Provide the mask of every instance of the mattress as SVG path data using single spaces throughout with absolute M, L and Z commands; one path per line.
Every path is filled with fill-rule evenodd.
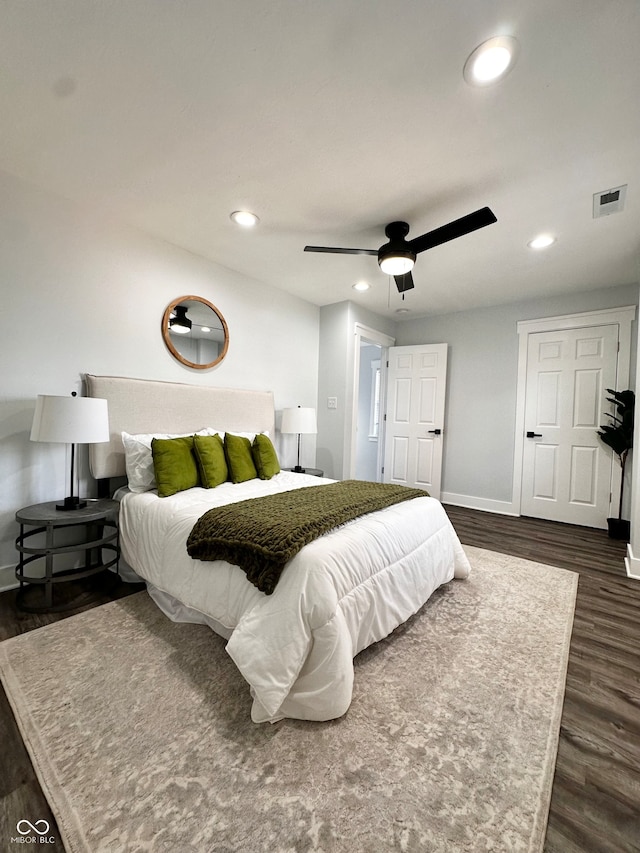
M 274 722 L 285 717 L 312 720 L 328 720 L 343 716 L 351 703 L 354 676 L 353 659 L 358 652 L 384 637 L 419 610 L 438 586 L 469 575 L 469 563 L 444 509 L 437 500 L 423 496 L 353 520 L 309 543 L 286 565 L 274 593 L 267 596 L 251 584 L 241 568 L 222 561 L 202 562 L 187 555 L 186 542 L 195 521 L 211 507 L 272 493 L 317 485 L 334 481 L 292 472 L 282 472 L 269 480 L 256 479 L 240 484 L 225 483 L 213 489 L 196 488 L 160 499 L 155 491 L 134 494 L 125 490 L 120 496 L 120 533 L 123 558 L 148 584 L 150 593 L 170 618 L 207 623 L 228 640 L 226 649 L 249 685 L 253 701 L 251 716 L 255 722 Z

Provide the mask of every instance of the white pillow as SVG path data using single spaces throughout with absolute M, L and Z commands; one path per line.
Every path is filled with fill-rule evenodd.
M 253 442 L 257 433 L 253 432 L 239 432 L 231 430 L 226 431 L 233 435 L 246 438 Z M 217 431 L 224 440 L 225 432 L 221 431 Z M 268 431 L 263 431 L 259 434 L 269 435 Z
M 167 434 L 139 434 L 133 435 L 123 431 L 121 435 L 125 452 L 125 462 L 129 490 L 137 493 L 144 492 L 157 488 L 151 448 L 152 438 L 166 439 L 187 436 L 195 433 Z M 197 431 L 197 435 L 212 435 L 219 431 L 209 428 Z
M 232 434 L 238 436 L 248 438 L 252 443 L 257 433 L 253 432 L 239 432 L 231 430 L 227 430 Z M 210 428 L 211 430 L 210 434 L 218 433 L 223 440 L 227 431 L 221 430 Z M 260 433 L 268 436 L 270 431 L 266 430 Z

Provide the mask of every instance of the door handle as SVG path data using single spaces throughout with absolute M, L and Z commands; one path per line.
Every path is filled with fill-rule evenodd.
M 437 428 L 436 429 L 430 430 L 427 432 L 429 433 L 437 435 L 440 435 L 441 433 L 441 429 Z
M 527 431 L 526 433 L 526 437 L 529 438 L 533 438 L 542 437 L 542 434 L 537 434 L 532 431 Z

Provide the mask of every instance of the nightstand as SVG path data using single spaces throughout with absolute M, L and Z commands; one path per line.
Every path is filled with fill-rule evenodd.
M 14 543 L 21 556 L 15 572 L 20 585 L 16 600 L 18 608 L 27 612 L 36 613 L 50 611 L 56 612 L 74 608 L 74 603 L 54 604 L 53 585 L 88 577 L 118 565 L 120 553 L 117 522 L 118 502 L 108 499 L 87 500 L 86 508 L 68 511 L 57 510 L 55 501 L 25 507 L 16 513 L 16 520 L 20 525 L 20 532 Z M 84 554 L 84 565 L 77 568 L 66 568 L 54 572 L 54 563 L 57 556 L 74 553 Z M 41 586 L 43 603 L 26 602 L 27 591 L 34 585 Z M 37 560 L 44 560 L 44 575 L 39 576 L 25 573 L 27 566 Z M 31 537 L 38 537 L 37 545 Z
M 302 471 L 296 473 L 305 473 L 313 476 L 320 477 L 324 477 L 324 471 L 317 468 L 313 468 L 307 467 Z M 294 468 L 284 468 L 285 471 L 295 472 Z

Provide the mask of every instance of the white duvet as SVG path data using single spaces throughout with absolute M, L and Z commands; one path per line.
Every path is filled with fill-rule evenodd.
M 276 721 L 284 717 L 314 720 L 329 720 L 344 715 L 351 701 L 354 674 L 353 657 L 361 650 L 384 637 L 417 611 L 439 585 L 469 575 L 469 563 L 441 503 L 431 498 L 417 498 L 362 517 L 333 530 L 303 548 L 285 567 L 274 593 L 266 596 L 250 583 L 241 569 L 222 561 L 206 562 L 192 559 L 186 552 L 186 540 L 196 520 L 211 507 L 272 493 L 333 481 L 284 471 L 268 481 L 254 480 L 238 485 L 226 483 L 214 489 L 197 488 L 161 499 L 155 491 L 121 496 L 120 533 L 123 558 L 148 582 L 151 595 L 172 619 L 206 622 L 228 639 L 227 651 L 250 686 L 253 699 L 252 718 L 255 722 Z

